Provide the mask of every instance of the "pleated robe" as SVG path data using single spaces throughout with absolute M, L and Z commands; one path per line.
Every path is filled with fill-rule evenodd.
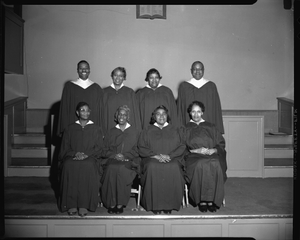
M 141 122 L 142 128 L 143 129 L 150 125 L 150 121 L 151 119 L 152 113 L 158 106 L 163 105 L 168 109 L 170 118 L 170 123 L 174 126 L 179 127 L 179 121 L 177 111 L 177 107 L 173 93 L 168 87 L 164 86 L 161 86 L 154 90 L 148 87 L 145 87 L 141 89 L 136 93 L 138 105 L 140 113 Z
M 118 90 L 117 90 L 110 86 L 103 89 L 104 94 L 103 97 L 103 112 L 102 110 L 103 122 L 104 134 L 116 125 L 114 118 L 115 113 L 118 108 L 123 105 L 127 105 L 130 109 L 130 125 L 137 129 L 137 130 L 141 130 L 140 116 L 136 99 L 135 92 L 130 87 L 124 86 Z
M 177 104 L 178 110 L 179 121 L 181 122 L 182 126 L 184 126 L 190 121 L 190 117 L 187 111 L 189 104 L 196 100 L 202 102 L 205 107 L 205 111 L 202 117 L 203 119 L 216 125 L 216 126 L 221 133 L 224 134 L 224 128 L 223 124 L 222 111 L 220 99 L 215 83 L 210 81 L 203 85 L 202 87 L 198 88 L 191 84 L 185 81 L 180 84 L 178 92 Z
M 103 171 L 103 175 L 101 179 L 101 198 L 103 205 L 107 208 L 117 205 L 121 205 L 126 206 L 129 202 L 131 191 L 131 187 L 134 179 L 137 176 L 140 162 L 140 158 L 138 154 L 137 146 L 137 142 L 139 137 L 140 132 L 136 129 L 131 126 L 123 131 L 118 128 L 114 127 L 108 131 L 104 138 L 104 142 L 106 150 L 105 157 L 104 161 L 102 161 Z M 119 161 L 113 158 L 117 153 L 122 153 L 128 161 Z
M 99 168 L 97 162 L 96 155 L 99 155 L 104 148 L 103 139 L 103 134 L 101 129 L 98 125 L 92 124 L 88 124 L 83 128 L 80 124 L 74 123 L 67 127 L 63 135 L 61 147 L 59 155 L 59 160 L 62 161 L 61 167 L 60 200 L 60 208 L 62 212 L 66 211 L 71 208 L 85 208 L 91 211 L 95 211 L 99 202 L 100 174 Z M 87 159 L 81 160 L 73 160 L 74 155 L 78 152 L 82 152 L 89 156 Z
M 141 175 L 142 195 L 141 204 L 147 211 L 160 210 L 179 210 L 181 205 L 185 181 L 184 181 L 182 165 L 183 156 L 186 148 L 183 139 L 183 135 L 179 128 L 176 128 L 170 124 L 162 129 L 161 129 L 153 125 L 151 125 L 142 131 L 138 144 L 139 153 L 142 158 L 141 165 Z M 159 154 L 166 154 L 170 156 L 171 161 L 167 163 L 161 163 L 157 160 L 151 157 Z
M 194 203 L 194 204 L 198 204 L 202 201 L 212 201 L 219 207 L 221 206 L 224 196 L 224 183 L 227 178 L 226 173 L 227 168 L 226 159 L 225 141 L 222 135 L 214 125 L 206 121 L 197 125 L 196 123 L 190 122 L 186 125 L 186 144 L 188 150 L 197 149 L 202 147 L 209 148 L 217 148 L 217 153 L 211 155 L 207 155 L 196 153 L 188 153 L 185 157 L 185 174 L 186 180 L 189 186 L 189 196 Z
M 59 112 L 58 119 L 57 131 L 57 135 L 60 136 L 68 125 L 73 123 L 77 120 L 76 111 L 77 104 L 80 102 L 85 102 L 89 104 L 91 111 L 89 119 L 97 125 L 101 127 L 102 121 L 101 110 L 103 106 L 102 104 L 103 90 L 97 83 L 94 83 L 85 89 L 78 85 L 68 81 L 65 85 L 62 93 Z

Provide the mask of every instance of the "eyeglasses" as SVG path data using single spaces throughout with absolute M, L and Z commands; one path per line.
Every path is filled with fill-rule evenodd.
M 87 109 L 89 110 L 81 109 L 80 108 L 80 112 L 91 112 L 91 110 Z

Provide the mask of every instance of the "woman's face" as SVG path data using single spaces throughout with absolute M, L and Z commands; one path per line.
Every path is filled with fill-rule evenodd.
M 196 122 L 200 122 L 202 118 L 203 113 L 201 108 L 197 105 L 194 105 L 192 108 L 191 112 L 190 113 L 192 120 Z
M 158 74 L 157 73 L 153 73 L 149 75 L 148 80 L 149 85 L 152 89 L 156 89 L 160 82 L 160 79 Z
M 122 71 L 118 70 L 116 70 L 113 75 L 112 78 L 114 85 L 119 86 L 123 83 L 124 79 L 124 73 Z
M 83 106 L 82 106 L 77 113 L 79 117 L 79 119 L 84 120 L 88 120 L 90 116 L 90 113 L 91 111 L 87 105 Z
M 124 125 L 126 124 L 128 119 L 128 115 L 126 111 L 122 109 L 121 109 L 118 114 L 117 117 L 117 118 L 119 125 Z
M 156 111 L 155 118 L 155 119 L 158 125 L 163 126 L 167 120 L 167 114 L 165 110 L 163 109 L 159 109 Z

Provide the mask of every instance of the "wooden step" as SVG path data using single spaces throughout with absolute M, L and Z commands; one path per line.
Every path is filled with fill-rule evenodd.
M 293 144 L 293 135 L 282 134 L 278 135 L 270 134 L 271 133 L 266 133 L 264 139 L 265 144 Z
M 266 149 L 264 151 L 264 157 L 265 159 L 272 158 L 289 158 L 293 159 L 294 155 L 294 153 L 293 149 L 288 149 L 276 148 Z
M 293 177 L 294 175 L 294 170 L 293 166 L 265 166 L 264 169 L 264 178 L 275 177 Z
M 277 167 L 282 166 L 280 167 L 285 166 L 294 166 L 294 159 L 292 158 L 265 158 L 264 161 L 264 166 L 279 166 Z
M 41 133 L 25 133 L 23 134 L 14 134 L 13 141 L 14 144 L 46 144 L 46 135 Z
M 50 175 L 50 171 L 51 167 L 49 166 L 9 166 L 7 169 L 7 175 L 11 177 L 14 176 L 26 176 L 45 177 L 49 177 Z
M 12 146 L 11 153 L 11 157 L 14 158 L 48 158 L 48 154 L 49 150 L 45 145 L 46 144 L 15 144 Z
M 46 158 L 11 158 L 11 165 L 9 166 L 49 166 L 48 159 Z

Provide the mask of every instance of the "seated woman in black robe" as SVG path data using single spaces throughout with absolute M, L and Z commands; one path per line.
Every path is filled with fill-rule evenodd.
M 61 168 L 60 208 L 62 212 L 67 211 L 69 215 L 75 215 L 79 208 L 79 216 L 85 216 L 89 211 L 95 212 L 99 201 L 98 195 L 100 184 L 100 175 L 96 157 L 102 150 L 104 148 L 102 131 L 100 127 L 92 122 L 89 118 L 91 111 L 87 102 L 79 102 L 76 108 L 76 113 L 79 120 L 67 127 L 63 134 L 62 142 L 58 160 L 62 161 Z
M 142 194 L 141 205 L 148 211 L 153 211 L 154 214 L 160 214 L 162 210 L 165 214 L 170 214 L 172 210 L 179 210 L 180 208 L 183 196 L 185 183 L 182 168 L 182 164 L 184 153 L 186 148 L 182 133 L 178 128 L 169 124 L 169 119 L 168 110 L 165 106 L 161 105 L 154 110 L 151 119 L 151 124 L 145 129 L 142 132 L 138 143 L 139 153 L 142 158 L 141 165 L 141 178 Z
M 127 105 L 125 105 L 118 108 L 115 114 L 115 120 L 118 124 L 108 131 L 104 138 L 104 142 L 106 149 L 105 158 L 101 164 L 103 167 L 103 175 L 101 179 L 101 198 L 104 206 L 108 209 L 108 213 L 112 214 L 114 213 L 118 214 L 123 213 L 123 209 L 128 203 L 130 198 L 133 181 L 137 174 L 140 161 L 137 149 L 137 143 L 139 136 L 139 131 L 129 124 L 130 116 L 130 110 Z
M 186 177 L 189 187 L 189 196 L 194 203 L 198 205 L 201 212 L 206 212 L 208 209 L 210 212 L 214 212 L 221 206 L 224 196 L 224 183 L 226 179 L 226 160 L 225 141 L 222 135 L 214 124 L 205 121 L 202 117 L 205 107 L 203 103 L 198 101 L 193 101 L 188 108 L 188 112 L 191 118 L 190 122 L 186 124 L 186 142 L 189 153 L 185 157 Z

